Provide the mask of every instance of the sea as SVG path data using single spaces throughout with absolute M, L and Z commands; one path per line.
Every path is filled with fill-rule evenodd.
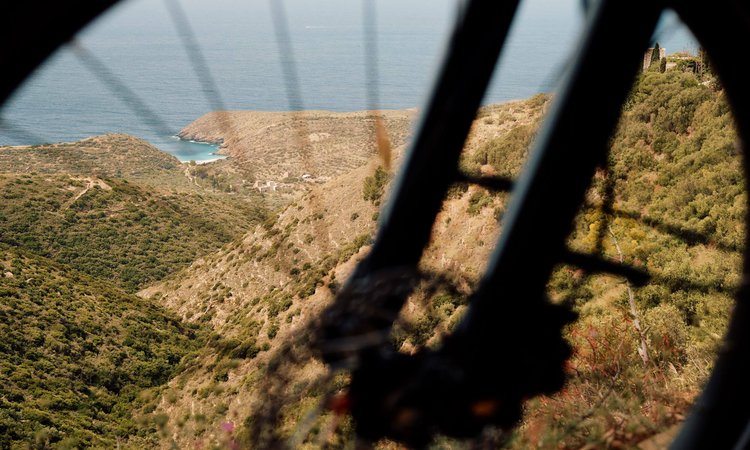
M 303 109 L 342 111 L 364 110 L 376 104 L 381 110 L 420 107 L 427 98 L 462 0 L 126 0 L 89 26 L 72 43 L 61 48 L 35 72 L 0 111 L 0 145 L 21 145 L 71 141 L 107 133 L 126 133 L 141 137 L 183 161 L 208 161 L 219 158 L 216 145 L 177 139 L 178 131 L 210 110 L 284 111 Z M 489 104 L 554 91 L 568 66 L 569 58 L 578 45 L 587 10 L 582 0 L 525 0 L 521 6 L 484 103 Z M 672 13 L 666 15 L 653 39 L 670 53 L 677 51 L 697 52 L 697 44 Z

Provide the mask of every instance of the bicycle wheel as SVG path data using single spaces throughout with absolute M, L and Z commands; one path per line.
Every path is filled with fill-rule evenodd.
M 387 269 L 405 267 L 407 273 L 414 269 L 428 240 L 434 218 L 450 183 L 457 179 L 456 161 L 503 41 L 497 37 L 508 29 L 516 4 L 495 5 L 474 1 L 466 7 L 439 85 L 423 121 L 421 132 L 401 175 L 371 256 L 361 265 L 336 306 L 325 317 L 326 330 L 320 346 L 328 361 L 335 362 L 353 357 L 358 360 L 352 390 L 360 434 L 372 441 L 386 435 L 420 446 L 438 431 L 461 437 L 472 435 L 487 424 L 510 425 L 518 419 L 521 398 L 558 389 L 562 380 L 561 365 L 568 351 L 558 329 L 569 319 L 566 313 L 548 305 L 543 290 L 555 264 L 565 260 L 564 241 L 596 167 L 604 160 L 606 145 L 640 59 L 663 5 L 603 3 L 573 73 L 537 145 L 541 149 L 518 185 L 498 250 L 480 290 L 473 295 L 472 313 L 441 351 L 411 357 L 386 355 L 367 349 L 343 350 L 330 342 L 355 339 L 365 328 L 379 331 L 391 327 L 388 320 L 379 322 L 371 317 L 351 317 L 352 288 L 368 285 Z M 747 412 L 728 414 L 730 400 L 748 397 L 741 380 L 747 379 L 747 360 L 741 356 L 747 343 L 745 302 L 739 301 L 728 340 L 733 343 L 719 361 L 694 424 L 686 428 L 690 432 L 677 443 L 687 448 L 701 448 L 700 444 L 737 442 L 747 422 Z M 733 14 L 739 7 L 726 11 L 711 11 L 715 18 L 733 25 L 720 30 L 710 26 L 693 2 L 674 5 L 708 49 L 725 84 L 737 116 L 740 134 L 746 139 L 748 129 L 745 92 L 735 61 L 722 44 L 741 38 L 744 14 Z M 510 358 L 520 358 L 531 349 L 547 355 L 529 362 L 509 379 L 497 382 L 498 373 L 489 369 L 484 359 L 494 344 L 515 335 L 512 321 L 502 333 L 490 333 L 499 315 L 530 320 L 541 312 L 546 317 L 542 335 Z M 438 407 L 424 424 L 395 430 L 388 412 L 381 414 L 377 404 L 397 386 L 416 381 L 426 382 L 408 401 L 422 411 L 434 390 L 458 387 L 448 403 L 450 408 Z M 100 10 L 86 7 L 85 11 L 68 9 L 54 21 L 66 24 L 52 39 L 56 43 L 40 45 L 36 55 L 23 48 L 19 53 L 32 55 L 11 79 L 21 79 L 56 45 L 68 38 L 77 21 L 58 20 L 63 17 L 87 20 Z M 591 95 L 590 88 L 597 80 L 597 66 L 621 67 L 629 64 L 609 80 L 611 97 Z M 487 398 L 503 400 L 505 407 L 479 419 L 454 413 Z M 407 290 L 375 299 L 391 311 L 399 310 Z M 508 305 L 484 301 L 500 292 L 507 298 L 530 298 L 529 303 Z M 574 162 L 560 150 L 574 145 L 587 150 Z M 471 180 L 495 186 L 507 186 L 507 180 Z M 479 350 L 475 355 L 459 355 L 470 345 Z M 635 36 L 627 44 L 618 40 L 625 33 Z M 31 10 L 11 13 L 34 17 Z M 453 378 L 453 370 L 469 374 Z M 544 376 L 528 378 L 532 372 L 540 372 Z M 19 82 L 10 82 L 9 93 Z M 593 118 L 589 111 L 601 112 Z
M 14 62 L 5 66 L 2 86 L 0 90 L 0 105 L 2 105 L 26 77 L 60 46 L 67 42 L 82 28 L 119 0 L 91 1 L 81 0 L 62 4 L 51 2 L 9 2 L 2 5 L 2 17 L 11 18 L 0 33 L 0 40 L 3 44 L 3 51 L 9 61 Z M 29 33 L 30 24 L 45 32 L 42 33 Z
M 324 329 L 318 345 L 329 364 L 352 364 L 351 402 L 358 433 L 371 442 L 386 437 L 423 447 L 437 433 L 460 437 L 476 434 L 487 424 L 510 426 L 519 418 L 521 399 L 559 389 L 563 376 L 562 364 L 567 351 L 558 331 L 568 318 L 545 300 L 544 288 L 556 263 L 567 261 L 598 271 L 610 271 L 636 279 L 639 271 L 579 258 L 566 252 L 564 243 L 596 168 L 606 161 L 606 147 L 643 54 L 665 4 L 601 1 L 567 82 L 537 140 L 535 151 L 515 188 L 495 254 L 477 290 L 472 294 L 466 319 L 440 348 L 407 356 L 394 351 L 385 343 L 392 322 L 410 291 L 385 288 L 392 270 L 414 271 L 429 238 L 431 227 L 450 183 L 459 179 L 455 172 L 459 154 L 477 103 L 476 92 L 486 88 L 479 74 L 470 82 L 454 74 L 461 62 L 481 74 L 501 39 L 513 13 L 513 5 L 492 5 L 477 1 L 468 4 L 452 43 L 441 80 L 395 188 L 394 195 L 370 255 L 359 267 L 334 305 L 323 315 Z M 746 288 L 741 288 L 725 346 L 702 398 L 675 444 L 676 448 L 742 448 L 748 423 L 748 408 L 729 411 L 732 396 L 745 406 L 750 392 L 740 380 L 748 380 Z M 712 56 L 734 109 L 741 137 L 748 133 L 746 88 L 725 44 L 737 39 L 746 27 L 744 11 L 738 4 L 712 10 L 710 19 L 701 16 L 695 1 L 672 4 Z M 510 374 L 490 362 L 494 348 L 503 348 L 503 361 L 518 373 Z M 606 95 L 601 95 L 592 88 L 601 84 L 601 67 L 607 67 Z M 496 34 L 489 46 L 479 30 L 494 29 Z M 538 334 L 523 333 L 525 326 L 539 321 Z M 477 57 L 476 65 L 462 61 L 463 51 Z M 458 98 L 468 112 L 463 114 L 449 102 Z M 528 340 L 508 346 L 519 335 Z M 493 180 L 472 180 L 480 184 L 493 185 Z M 494 180 L 494 185 L 507 186 L 508 180 Z M 356 346 L 346 346 L 347 340 L 360 343 Z M 745 274 L 749 270 L 745 251 Z M 716 30 L 716 23 L 728 24 Z

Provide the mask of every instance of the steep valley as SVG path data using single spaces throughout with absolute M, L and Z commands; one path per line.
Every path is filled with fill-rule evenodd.
M 352 441 L 353 423 L 318 404 L 347 387 L 346 373 L 330 374 L 309 347 L 319 315 L 369 249 L 388 198 L 392 176 L 403 159 L 415 111 L 383 111 L 390 134 L 394 168 L 385 168 L 372 143 L 373 122 L 367 113 L 209 113 L 182 131 L 184 138 L 221 143 L 228 159 L 204 165 L 184 164 L 154 152 L 142 141 L 121 135 L 99 137 L 72 144 L 0 149 L 0 185 L 5 198 L 0 214 L 3 273 L 0 325 L 21 342 L 15 323 L 44 322 L 21 350 L 8 338 L 0 337 L 1 381 L 12 380 L 0 389 L 0 446 L 36 441 L 54 447 L 120 444 L 121 448 L 261 448 L 278 436 L 300 448 L 319 448 L 324 441 L 343 448 Z M 744 234 L 745 194 L 731 116 L 721 92 L 699 83 L 691 73 L 645 73 L 634 88 L 613 142 L 609 165 L 598 172 L 568 243 L 572 249 L 643 268 L 655 276 L 647 286 L 636 288 L 614 276 L 588 273 L 562 264 L 548 284 L 551 299 L 571 305 L 580 317 L 565 333 L 575 350 L 568 366 L 569 381 L 562 393 L 527 401 L 524 423 L 510 435 L 483 437 L 490 447 L 502 441 L 511 448 L 594 448 L 632 446 L 681 422 L 705 379 L 731 310 L 732 287 L 737 285 Z M 419 269 L 426 275 L 405 307 L 391 338 L 398 350 L 409 354 L 422 346 L 437 346 L 467 310 L 466 299 L 479 279 L 499 233 L 509 195 L 458 182 L 448 194 Z M 475 175 L 518 176 L 550 98 L 543 95 L 484 108 L 478 113 L 462 158 L 460 170 Z M 71 391 L 88 402 L 84 406 L 57 399 L 71 395 L 54 383 L 41 395 L 18 383 L 19 365 L 41 371 L 28 349 L 37 346 L 41 359 L 66 358 L 59 377 L 92 382 Z M 159 378 L 133 382 L 126 395 L 85 374 L 101 360 L 117 361 L 120 347 L 128 360 L 159 367 Z M 161 336 L 142 343 L 126 332 L 131 317 L 138 321 L 143 336 Z M 117 423 L 90 430 L 86 416 L 109 422 L 107 408 L 118 413 Z M 80 363 L 56 351 L 56 345 L 84 353 Z M 465 444 L 438 437 L 434 448 L 465 448 Z M 634 329 L 630 292 L 644 332 Z M 114 361 L 100 371 L 137 370 Z M 121 405 L 113 409 L 96 401 L 99 393 Z M 430 274 L 443 276 L 450 288 L 431 284 Z M 109 330 L 77 315 L 118 324 Z M 637 353 L 640 345 L 647 346 L 647 363 Z M 160 344 L 169 347 L 167 367 Z M 64 411 L 76 411 L 63 425 Z M 396 448 L 394 443 L 380 442 L 380 448 Z
M 170 399 L 160 407 L 176 421 L 171 436 L 180 448 L 198 441 L 210 445 L 222 445 L 222 440 L 238 439 L 245 447 L 255 440 L 249 434 L 246 418 L 252 416 L 252 410 L 263 412 L 271 401 L 266 396 L 269 382 L 288 376 L 307 386 L 315 386 L 325 372 L 319 363 L 307 353 L 306 347 L 316 317 L 367 250 L 376 228 L 380 206 L 387 201 L 386 184 L 375 187 L 376 195 L 364 194 L 382 168 L 379 157 L 373 156 L 369 163 L 334 179 L 306 194 L 282 212 L 275 223 L 257 227 L 241 240 L 217 253 L 197 261 L 187 269 L 139 293 L 170 307 L 186 320 L 211 324 L 216 333 L 233 339 L 239 348 L 255 347 L 249 358 L 232 358 L 232 350 L 219 352 L 210 348 L 202 354 L 203 362 L 170 383 Z M 498 230 L 496 214 L 503 206 L 502 199 L 493 197 L 483 202 L 482 208 L 471 208 L 472 196 L 484 190 L 465 186 L 465 191 L 447 202 L 435 229 L 435 246 L 440 249 L 430 252 L 425 261 L 430 269 L 450 271 L 466 291 L 478 277 Z M 486 109 L 483 119 L 476 122 L 468 149 L 478 148 L 513 128 L 533 124 L 546 102 L 542 100 L 512 103 Z M 298 342 L 299 361 L 287 369 L 289 374 L 267 372 L 268 365 L 281 364 L 291 342 Z M 319 395 L 309 396 L 302 391 L 298 397 L 284 399 L 300 407 L 290 409 L 292 417 L 302 416 Z M 418 321 L 421 300 L 415 298 L 408 308 Z M 486 245 L 473 245 L 471 232 L 485 237 Z M 228 423 L 238 431 L 232 436 L 218 432 Z M 394 149 L 397 163 L 402 158 L 402 147 Z
M 530 446 L 576 448 L 615 441 L 633 444 L 681 422 L 707 373 L 731 308 L 731 286 L 737 284 L 743 232 L 744 197 L 729 113 L 719 93 L 697 83 L 691 74 L 646 74 L 635 89 L 615 140 L 609 170 L 598 173 L 569 243 L 572 248 L 647 268 L 656 281 L 635 291 L 636 312 L 646 331 L 638 335 L 627 299 L 631 288 L 614 276 L 585 274 L 575 267 L 561 266 L 550 283 L 550 297 L 573 304 L 581 317 L 566 336 L 575 347 L 568 386 L 558 395 L 529 401 L 525 423 L 510 438 L 510 447 L 523 448 Z M 169 416 L 164 446 L 218 445 L 262 448 L 269 436 L 277 434 L 301 447 L 317 448 L 322 438 L 340 446 L 351 440 L 352 424 L 345 420 L 330 432 L 337 419 L 330 411 L 315 412 L 320 401 L 347 384 L 345 374 L 329 379 L 326 370 L 307 347 L 315 332 L 315 319 L 365 253 L 376 226 L 380 202 L 387 203 L 387 196 L 371 195 L 378 176 L 379 160 L 374 160 L 307 193 L 281 213 L 275 223 L 257 227 L 234 244 L 140 293 L 160 301 L 187 320 L 210 324 L 218 335 L 229 337 L 235 348 L 206 348 L 191 367 L 172 381 L 158 410 Z M 508 196 L 473 186 L 455 185 L 435 223 L 432 239 L 421 266 L 426 273 L 445 273 L 456 291 L 429 294 L 428 286 L 418 289 L 405 307 L 394 337 L 402 352 L 411 352 L 423 345 L 437 345 L 465 311 L 465 299 L 480 275 L 495 240 Z M 466 172 L 517 176 L 547 99 L 540 97 L 483 109 L 474 125 L 461 166 Z M 664 94 L 692 105 L 690 109 L 659 108 Z M 617 193 L 611 214 L 601 209 L 610 182 Z M 706 213 L 698 223 L 692 216 L 699 203 L 726 206 L 704 209 Z M 706 289 L 696 293 L 684 279 L 703 279 Z M 636 350 L 644 342 L 650 357 L 645 367 Z M 458 443 L 440 439 L 438 448 L 463 448 Z

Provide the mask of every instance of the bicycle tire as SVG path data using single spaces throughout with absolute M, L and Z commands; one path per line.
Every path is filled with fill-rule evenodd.
M 6 19 L 0 33 L 0 46 L 4 58 L 13 64 L 5 64 L 3 70 L 3 80 L 0 84 L 0 107 L 4 104 L 10 96 L 31 73 L 59 47 L 73 38 L 75 34 L 106 10 L 120 0 L 75 0 L 67 2 L 37 1 L 21 1 L 5 2 L 0 8 L 0 16 Z
M 742 288 L 728 333 L 726 350 L 721 354 L 710 380 L 693 414 L 675 444 L 675 448 L 704 448 L 708 444 L 719 445 L 715 448 L 732 448 L 746 429 L 750 416 L 747 407 L 741 414 L 727 406 L 749 405 L 750 391 L 744 384 L 750 375 L 746 354 L 750 341 L 750 313 L 747 309 L 748 286 Z M 6 68 L 4 79 L 0 87 L 0 106 L 4 103 L 25 78 L 58 47 L 66 42 L 80 29 L 118 0 L 106 0 L 101 2 L 84 1 L 62 4 L 51 2 L 17 2 L 3 6 L 3 17 L 13 17 L 1 34 L 5 56 L 15 63 Z M 634 15 L 627 13 L 633 10 L 653 12 L 652 23 L 644 25 L 644 30 L 654 25 L 657 15 L 665 6 L 673 6 L 709 52 L 727 92 L 738 124 L 738 132 L 745 143 L 750 139 L 750 95 L 735 60 L 735 56 L 725 42 L 740 41 L 743 29 L 748 29 L 747 11 L 736 3 L 728 2 L 729 9 L 710 8 L 707 12 L 694 1 L 655 5 L 641 0 L 636 8 L 632 3 L 618 12 L 636 23 L 642 23 L 642 14 Z M 420 183 L 425 176 L 433 176 L 435 172 L 424 172 L 424 164 L 416 161 L 413 151 L 396 184 L 395 194 L 370 258 L 356 270 L 355 279 L 363 279 L 384 268 L 396 266 L 414 266 L 414 262 L 404 258 L 403 243 L 417 236 L 418 246 L 409 242 L 408 247 L 413 249 L 411 259 L 420 255 L 429 235 L 423 222 L 421 232 L 404 233 L 395 215 L 414 211 L 398 203 L 405 198 L 413 198 L 414 194 L 404 194 L 408 188 Z M 452 129 L 454 147 L 456 141 L 463 142 L 479 100 L 458 101 L 463 119 L 458 129 Z M 576 210 L 590 178 L 585 175 L 592 172 L 597 162 L 593 157 L 589 167 L 564 166 L 572 170 L 581 170 L 571 178 L 580 182 L 579 197 L 564 195 Z M 454 174 L 451 167 L 444 162 L 437 165 L 444 186 L 431 190 L 430 196 L 441 200 Z M 549 198 L 547 194 L 533 194 L 534 186 L 541 186 L 529 176 L 519 184 L 528 192 L 518 204 L 540 204 L 536 197 Z M 34 35 L 22 46 L 10 45 L 19 36 L 25 35 L 30 22 L 46 30 L 44 34 Z M 630 72 L 617 80 L 619 102 L 608 102 L 619 108 L 629 85 Z M 430 121 L 430 114 L 446 106 L 435 100 L 427 112 L 421 129 L 438 129 L 439 125 Z M 562 219 L 551 228 L 561 230 L 560 235 L 567 234 L 574 211 L 555 216 Z M 613 117 L 602 117 L 598 140 L 606 139 L 614 125 Z M 508 238 L 513 235 L 505 232 L 499 246 L 503 251 L 514 244 L 523 247 L 524 240 Z M 627 49 L 633 59 L 640 54 L 648 35 L 644 31 L 638 46 Z M 474 312 L 471 317 L 487 318 L 497 311 L 490 310 Z M 548 277 L 550 269 L 544 268 L 536 278 L 540 285 Z M 743 275 L 747 278 L 750 257 L 745 250 Z M 574 88 L 570 88 L 562 95 L 580 98 Z M 549 267 L 560 259 L 559 247 L 550 260 Z M 466 11 L 482 3 L 475 0 L 468 5 Z M 721 27 L 707 25 L 711 22 L 729 24 Z M 494 266 L 489 272 L 496 274 L 503 271 Z M 565 236 L 555 238 L 558 248 Z M 532 261 L 527 267 L 538 265 L 538 261 Z M 608 111 L 612 114 L 616 111 L 613 105 Z M 44 5 L 44 14 L 40 13 L 40 5 Z M 508 2 L 506 8 L 516 8 Z M 510 17 L 505 10 L 502 17 Z M 498 279 L 509 279 L 507 274 Z M 421 212 L 420 217 L 431 216 Z M 485 68 L 482 76 L 488 76 Z M 613 30 L 602 30 L 611 34 Z

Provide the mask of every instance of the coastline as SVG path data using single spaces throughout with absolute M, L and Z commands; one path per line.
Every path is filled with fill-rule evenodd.
M 212 159 L 198 160 L 189 160 L 179 161 L 183 164 L 191 165 L 192 164 L 198 165 L 202 165 L 224 160 L 229 159 L 229 157 L 227 156 L 221 155 L 217 155 L 217 157 Z
M 228 158 L 228 156 L 220 153 L 222 142 L 214 142 L 204 139 L 198 139 L 194 136 L 188 136 L 181 133 L 171 136 L 178 148 L 174 148 L 168 152 L 184 163 L 189 163 L 192 161 L 198 164 L 204 164 Z
M 179 141 L 186 142 L 196 144 L 213 146 L 218 148 L 223 144 L 223 140 L 214 141 L 195 139 L 197 138 L 184 137 L 177 135 L 171 136 Z

